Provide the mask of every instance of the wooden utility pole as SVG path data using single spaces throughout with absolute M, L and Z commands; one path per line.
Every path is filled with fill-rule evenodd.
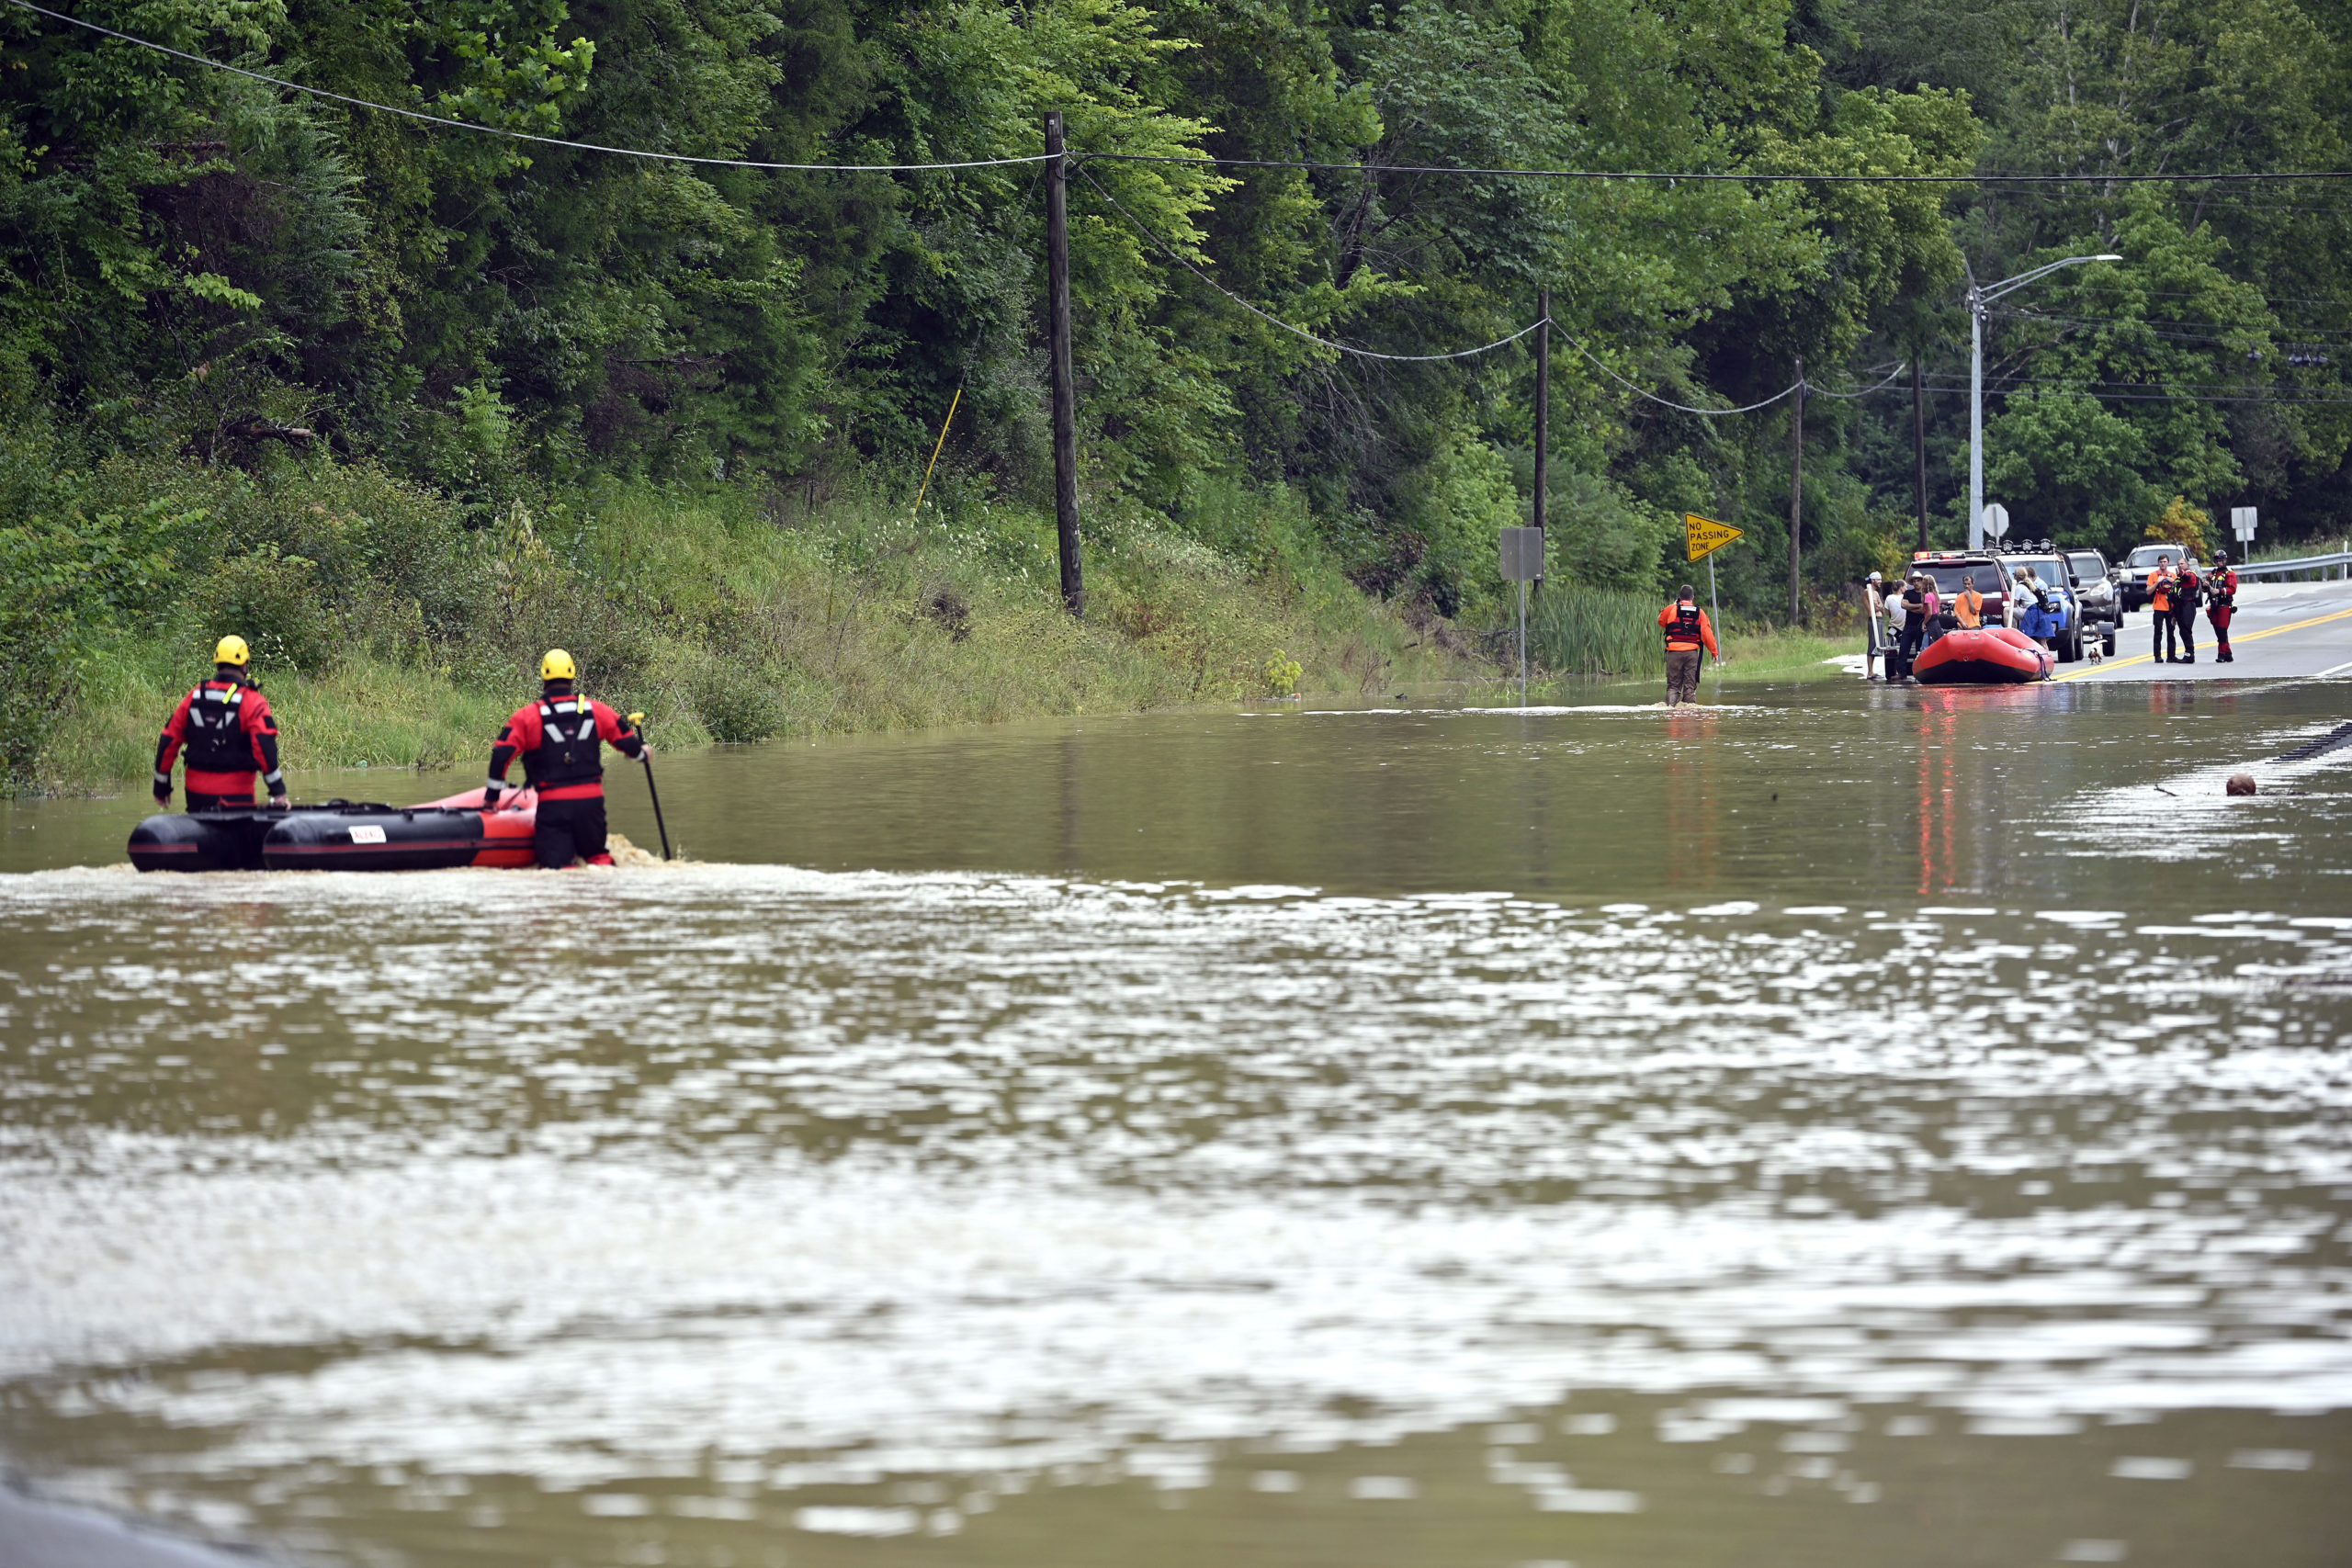
M 1923 550 L 1928 547 L 1927 471 L 1924 440 L 1924 405 L 1921 368 L 1918 355 L 1912 355 L 1911 378 L 1914 406 L 1915 445 L 1915 500 L 1917 511 L 1917 548 Z
M 1801 581 L 1802 475 L 1803 466 L 1803 429 L 1805 387 L 1801 355 L 1795 361 L 1796 384 L 1792 393 L 1792 485 L 1790 503 L 1790 548 L 1789 582 L 1792 626 L 1800 623 L 1802 613 Z
M 1056 501 L 1061 590 L 1067 607 L 1075 617 L 1084 616 L 1084 597 L 1077 492 L 1074 375 L 1069 270 L 1067 208 L 1067 161 L 1062 114 L 1053 111 L 1044 117 L 1047 209 L 1048 323 Z
M 1548 423 L 1549 407 L 1551 292 L 1548 288 L 1539 290 L 1539 325 L 1536 336 L 1537 382 L 1534 433 L 1534 463 L 1532 525 L 1539 530 L 1546 527 L 1548 513 Z

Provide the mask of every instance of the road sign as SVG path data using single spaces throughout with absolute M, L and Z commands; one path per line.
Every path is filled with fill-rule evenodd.
M 2231 518 L 2233 534 L 2242 541 L 2250 541 L 2256 536 L 2257 517 L 2256 508 L 2250 506 L 2232 508 Z
M 1694 562 L 1743 537 L 1744 530 L 1691 513 L 1686 513 L 1687 559 Z
M 2005 537 L 2009 526 L 2009 516 L 2005 506 L 1998 503 L 1987 503 L 1983 510 L 1983 531 L 1996 540 Z
M 1544 575 L 1544 530 L 1536 526 L 1505 527 L 1500 530 L 1500 566 L 1502 578 L 1508 581 L 1541 581 Z

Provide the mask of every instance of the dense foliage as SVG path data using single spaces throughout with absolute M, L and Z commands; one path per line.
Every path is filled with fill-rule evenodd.
M 354 96 L 495 127 L 699 158 L 820 163 L 956 162 L 1034 154 L 1054 107 L 1081 152 L 1362 164 L 1317 171 L 1091 159 L 1070 182 L 1083 446 L 1091 504 L 1148 507 L 1247 558 L 1237 485 L 1306 509 L 1323 547 L 1364 588 L 1472 614 L 1493 598 L 1492 528 L 1523 514 L 1532 473 L 1530 345 L 1437 364 L 1345 358 L 1241 310 L 1167 253 L 1300 328 L 1391 354 L 1439 353 L 1516 332 L 1548 286 L 1557 322 L 1551 518 L 1564 580 L 1647 592 L 1679 578 L 1679 514 L 1688 508 L 1745 524 L 1750 541 L 1724 556 L 1725 601 L 1753 613 L 1785 598 L 1791 407 L 1702 418 L 1634 395 L 1724 408 L 1778 392 L 1801 359 L 1823 393 L 1860 391 L 1915 356 L 1925 367 L 1929 527 L 1956 533 L 1966 463 L 1964 272 L 1987 280 L 2084 250 L 2122 253 L 2005 300 L 1990 332 L 1989 485 L 2028 531 L 2124 547 L 2171 501 L 2262 506 L 2268 537 L 2340 534 L 2352 518 L 2346 199 L 2330 184 L 2134 186 L 2117 175 L 2351 166 L 2352 12 L 2328 0 L 1425 0 L 1308 6 L 1295 0 L 77 0 L 75 15 L 179 49 Z M 611 482 L 752 487 L 781 521 L 853 486 L 906 487 L 959 387 L 945 504 L 1035 501 L 1044 479 L 1042 211 L 1035 164 L 910 175 L 765 171 L 652 161 L 436 128 L 181 62 L 16 9 L 0 9 L 0 353 L 10 615 L 106 615 L 168 563 L 201 487 L 119 497 L 72 482 L 118 461 L 270 473 L 357 463 L 374 486 L 421 486 L 475 525 Z M 1864 399 L 1815 396 L 1805 412 L 1806 576 L 1820 592 L 1897 557 L 1915 528 L 1908 377 Z M 1424 164 L 1694 172 L 2070 173 L 2067 186 L 1779 185 L 1432 177 Z

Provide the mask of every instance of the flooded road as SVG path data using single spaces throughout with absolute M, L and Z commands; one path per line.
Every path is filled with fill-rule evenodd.
M 2271 761 L 2347 718 L 2346 683 L 2087 684 L 2030 693 L 1737 687 L 1738 704 L 1674 719 L 1596 698 L 1573 712 L 1389 710 L 1163 716 L 660 758 L 672 831 L 698 863 L 633 873 L 169 877 L 37 868 L 116 861 L 136 802 L 53 803 L 1 811 L 0 986 L 0 1452 L 39 1489 L 312 1563 L 1472 1565 L 2340 1563 L 2352 1515 L 2352 750 Z M 335 774 L 297 793 L 429 798 L 440 780 Z M 615 773 L 616 826 L 650 843 L 642 781 Z M 2265 794 L 2225 800 L 2221 781 L 2249 765 Z

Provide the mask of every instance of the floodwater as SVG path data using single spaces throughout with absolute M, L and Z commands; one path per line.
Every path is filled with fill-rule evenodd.
M 654 871 L 175 877 L 50 867 L 116 861 L 138 799 L 0 809 L 0 1455 L 37 1487 L 303 1563 L 1587 1568 L 2343 1563 L 2352 1525 L 2352 751 L 2269 761 L 2344 720 L 2352 685 L 2309 682 L 1972 692 L 1748 687 L 1714 711 L 1301 711 L 1159 716 L 661 757 L 663 805 L 692 863 Z M 298 795 L 429 799 L 458 783 L 385 773 L 297 779 Z M 651 844 L 641 780 L 615 773 L 616 826 Z M 2222 796 L 2242 766 L 2265 793 Z

